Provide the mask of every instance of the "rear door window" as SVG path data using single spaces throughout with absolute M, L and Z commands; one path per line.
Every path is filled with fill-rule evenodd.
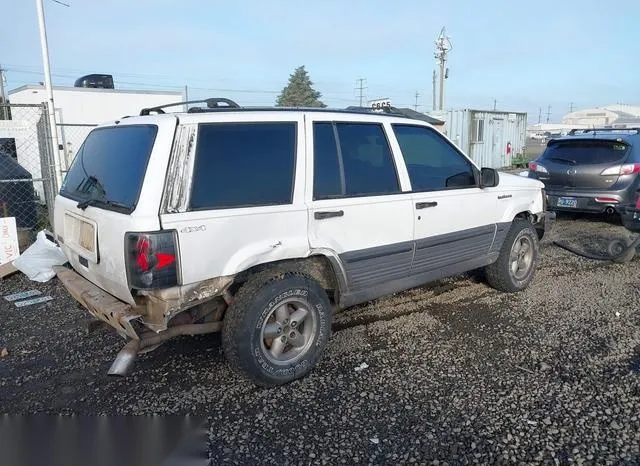
M 543 159 L 549 160 L 554 162 L 565 163 L 572 165 L 581 164 L 610 164 L 622 161 L 626 158 L 629 146 L 621 142 L 606 140 L 579 140 L 575 141 L 558 141 L 551 144 L 544 152 Z
M 156 138 L 157 130 L 156 125 L 132 125 L 112 127 L 98 128 L 91 131 L 78 151 L 61 187 L 61 195 L 81 202 L 93 201 L 97 207 L 129 213 L 133 211 L 137 203 L 151 152 Z
M 218 209 L 286 204 L 292 204 L 296 149 L 296 122 L 274 122 L 272 123 L 216 123 L 200 125 L 194 165 L 190 206 L 190 210 Z
M 344 175 L 346 196 L 357 196 L 391 194 L 400 192 L 400 188 L 396 170 L 392 155 L 383 127 L 379 124 L 357 123 L 346 123 L 340 122 L 336 124 Z

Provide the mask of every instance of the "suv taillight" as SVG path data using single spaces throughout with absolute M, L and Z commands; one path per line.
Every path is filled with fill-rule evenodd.
M 635 206 L 636 210 L 640 210 L 640 192 L 638 192 Z
M 175 231 L 159 231 L 155 232 L 135 233 L 127 233 L 125 237 L 126 255 L 126 263 L 130 288 L 137 289 L 155 289 L 175 286 L 179 283 L 178 276 L 177 235 Z

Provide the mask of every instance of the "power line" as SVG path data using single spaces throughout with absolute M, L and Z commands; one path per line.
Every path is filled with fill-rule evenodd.
M 363 78 L 359 78 L 357 81 L 359 82 L 359 87 L 355 87 L 357 88 L 355 89 L 359 91 L 359 106 L 362 107 L 363 105 L 364 94 L 363 93 L 365 89 L 367 89 L 364 85 L 365 81 L 367 80 Z

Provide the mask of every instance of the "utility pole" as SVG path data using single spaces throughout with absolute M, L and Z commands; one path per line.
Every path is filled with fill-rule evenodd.
M 540 106 L 539 108 L 538 123 L 539 125 L 541 122 L 542 110 Z
M 432 91 L 432 110 L 435 111 L 436 109 L 436 72 L 434 68 L 433 72 Z
M 546 123 L 549 123 L 550 119 L 551 110 L 551 106 L 549 105 L 547 110 L 547 114 Z
M 434 55 L 439 64 L 440 78 L 439 110 L 443 110 L 444 106 L 444 81 L 448 75 L 448 70 L 446 70 L 447 55 L 452 49 L 452 45 L 449 39 L 446 35 L 445 27 L 444 26 L 435 42 L 435 53 Z
M 570 102 L 569 109 L 570 113 L 574 111 L 574 103 L 572 102 Z
M 4 70 L 0 64 L 0 96 L 2 100 L 1 104 L 2 104 L 0 115 L 0 120 L 4 120 L 7 119 L 7 113 L 8 115 L 6 104 L 7 104 L 4 85 Z
M 48 47 L 44 13 L 43 0 L 36 0 L 39 28 L 42 58 L 44 70 L 45 88 L 48 98 L 48 115 L 52 144 L 54 160 L 55 173 L 58 189 L 62 183 L 62 176 L 60 162 L 60 152 L 58 139 L 53 92 L 51 80 L 51 76 Z
M 417 91 L 416 90 L 415 97 L 415 101 L 414 110 L 417 111 L 418 107 L 418 100 L 420 96 L 419 92 Z
M 496 111 L 497 104 L 497 100 L 495 99 L 494 98 L 493 105 L 493 111 Z
M 359 78 L 358 80 L 359 86 L 355 89 L 359 91 L 359 106 L 362 107 L 363 105 L 364 95 L 364 91 L 366 88 L 364 85 L 366 81 L 367 80 L 363 78 Z

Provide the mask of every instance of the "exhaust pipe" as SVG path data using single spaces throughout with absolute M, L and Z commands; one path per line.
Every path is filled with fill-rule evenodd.
M 150 332 L 142 335 L 140 339 L 131 340 L 119 351 L 108 372 L 108 375 L 117 376 L 125 376 L 131 369 L 140 351 L 151 346 L 157 345 L 177 336 L 204 334 L 219 332 L 222 327 L 222 322 L 211 322 L 202 324 L 187 324 L 170 327 L 160 334 L 154 334 Z
M 605 209 L 605 213 L 608 215 L 613 215 L 616 211 L 614 207 L 610 206 L 609 206 Z
M 124 376 L 129 372 L 135 361 L 141 346 L 141 340 L 135 339 L 129 341 L 118 353 L 109 370 L 107 375 L 120 376 Z

